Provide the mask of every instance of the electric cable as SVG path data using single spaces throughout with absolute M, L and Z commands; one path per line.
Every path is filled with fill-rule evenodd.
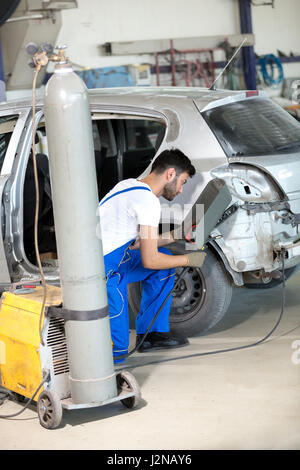
M 33 394 L 26 404 L 22 407 L 22 409 L 15 413 L 6 415 L 0 415 L 0 419 L 9 419 L 17 416 L 24 412 L 28 407 L 39 391 L 45 382 L 49 380 L 48 379 L 50 375 L 50 371 L 47 371 L 47 372 L 45 376 Z M 0 393 L 7 393 L 7 395 L 10 395 L 10 393 L 5 391 L 0 390 Z M 1 405 L 3 403 L 2 401 Z
M 38 229 L 39 207 L 39 189 L 38 176 L 36 156 L 35 143 L 35 119 L 36 97 L 36 83 L 39 72 L 41 68 L 41 64 L 37 64 L 34 75 L 32 89 L 32 148 L 33 162 L 34 176 L 36 196 L 35 215 L 34 224 L 34 242 L 36 258 L 38 265 L 39 270 L 41 277 L 41 282 L 43 289 L 43 295 L 42 304 L 39 322 L 39 329 L 40 341 L 43 346 L 45 345 L 42 335 L 43 320 L 46 302 L 47 292 L 46 282 L 41 263 L 40 255 L 38 245 Z
M 285 270 L 284 262 L 284 258 L 286 250 L 284 248 L 281 250 L 282 272 L 282 280 L 283 278 L 282 289 L 281 312 L 275 324 L 269 332 L 262 338 L 256 342 L 240 346 L 204 352 L 191 354 L 183 356 L 169 358 L 150 362 L 146 364 L 147 366 L 149 365 L 160 364 L 166 362 L 170 362 L 178 360 L 198 357 L 218 354 L 223 353 L 236 351 L 246 349 L 257 346 L 262 343 L 266 341 L 275 331 L 280 323 L 284 312 L 286 296 Z M 144 366 L 145 364 L 131 366 L 134 368 Z M 160 308 L 156 316 L 157 316 L 161 309 Z M 131 355 L 131 353 L 128 354 Z
M 142 345 L 144 342 L 151 328 L 161 311 L 167 301 L 172 293 L 173 293 L 180 281 L 183 277 L 189 268 L 190 267 L 185 267 L 179 275 L 172 289 L 166 297 L 155 315 L 149 325 L 141 340 L 132 350 L 127 353 L 123 355 L 118 356 L 114 356 L 114 359 L 121 360 L 119 359 L 124 359 L 132 355 L 135 351 L 139 350 Z
M 264 342 L 274 333 L 281 321 L 284 311 L 286 295 L 285 270 L 284 263 L 285 249 L 282 249 L 281 253 L 282 263 L 282 277 L 283 281 L 282 286 L 282 291 L 281 312 L 273 328 L 261 339 L 253 343 L 235 347 L 192 354 L 184 356 L 170 358 L 151 362 L 146 364 L 146 366 L 179 360 L 204 356 L 212 355 L 246 349 L 256 346 Z M 180 274 L 173 288 L 166 298 L 150 324 L 139 345 L 127 354 L 123 356 L 118 356 L 118 359 L 132 355 L 141 345 L 145 339 L 151 327 L 161 310 L 167 300 L 185 273 L 187 269 L 186 267 Z M 19 412 L 8 415 L 0 415 L 0 419 L 7 419 L 15 417 L 21 414 L 28 407 L 42 386 L 48 379 L 51 373 L 48 371 L 44 378 L 32 396 L 26 404 Z M 11 393 L 4 390 L 0 390 L 0 393 L 5 394 L 7 399 Z M 145 364 L 131 366 L 134 368 L 144 366 Z M 5 398 L 0 398 L 0 404 L 2 404 Z
M 13 396 L 13 393 L 7 390 L 4 390 L 0 389 L 0 407 L 4 402 L 4 401 L 10 397 L 11 396 Z
M 33 163 L 36 198 L 34 228 L 34 240 L 35 252 L 39 270 L 41 277 L 41 282 L 43 289 L 43 297 L 40 317 L 39 322 L 39 329 L 40 341 L 43 346 L 45 344 L 42 335 L 42 329 L 44 312 L 46 303 L 47 289 L 45 278 L 42 267 L 38 245 L 38 226 L 39 204 L 39 191 L 38 176 L 35 145 L 35 121 L 36 99 L 36 83 L 39 72 L 41 68 L 41 64 L 37 64 L 34 75 L 32 87 L 32 149 Z M 42 386 L 48 379 L 50 373 L 49 371 L 37 388 L 32 396 L 26 404 L 19 412 L 9 415 L 0 415 L 0 418 L 6 419 L 15 417 L 22 413 L 27 408 L 34 398 Z M 12 392 L 4 390 L 0 390 L 0 405 L 2 405 L 6 399 L 13 395 Z

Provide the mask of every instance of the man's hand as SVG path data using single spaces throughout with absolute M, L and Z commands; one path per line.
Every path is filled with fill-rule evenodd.
M 138 237 L 135 241 L 135 243 L 128 248 L 131 250 L 136 250 L 140 249 L 140 237 Z
M 185 255 L 187 257 L 188 261 L 187 265 L 185 266 L 198 267 L 202 267 L 203 264 L 205 259 L 206 253 L 204 252 L 194 251 L 196 252 L 192 252 Z

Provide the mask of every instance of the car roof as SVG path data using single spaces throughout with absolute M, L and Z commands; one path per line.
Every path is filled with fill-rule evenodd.
M 235 101 L 240 99 L 244 99 L 246 90 L 235 91 L 218 89 L 216 90 L 210 90 L 206 88 L 194 87 L 144 87 L 137 86 L 133 87 L 124 87 L 89 89 L 88 91 L 90 98 L 91 105 L 104 104 L 113 104 L 140 106 L 144 108 L 151 107 L 151 103 L 156 103 L 168 101 L 173 102 L 180 100 L 193 100 L 202 108 L 212 102 L 221 101 L 231 99 Z M 0 110 L 20 108 L 27 108 L 32 106 L 32 98 L 28 97 L 0 103 Z M 36 107 L 43 107 L 43 97 L 38 97 L 36 101 Z M 266 95 L 262 92 L 258 92 L 259 95 Z M 114 101 L 117 96 L 119 101 Z

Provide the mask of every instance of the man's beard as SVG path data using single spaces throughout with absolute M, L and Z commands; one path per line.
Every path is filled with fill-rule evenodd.
M 177 187 L 177 181 L 178 177 L 176 176 L 174 180 L 171 182 L 166 184 L 164 188 L 162 196 L 169 201 L 171 201 L 176 197 L 177 193 L 176 189 Z

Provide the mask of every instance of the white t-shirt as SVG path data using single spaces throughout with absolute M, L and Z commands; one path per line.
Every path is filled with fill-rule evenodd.
M 160 219 L 161 209 L 159 200 L 152 192 L 148 185 L 136 179 L 128 179 L 120 182 L 99 202 L 99 210 L 103 251 L 104 255 L 108 254 L 138 236 L 138 225 L 144 225 L 158 227 Z M 134 188 L 144 188 L 142 189 L 132 189 Z

